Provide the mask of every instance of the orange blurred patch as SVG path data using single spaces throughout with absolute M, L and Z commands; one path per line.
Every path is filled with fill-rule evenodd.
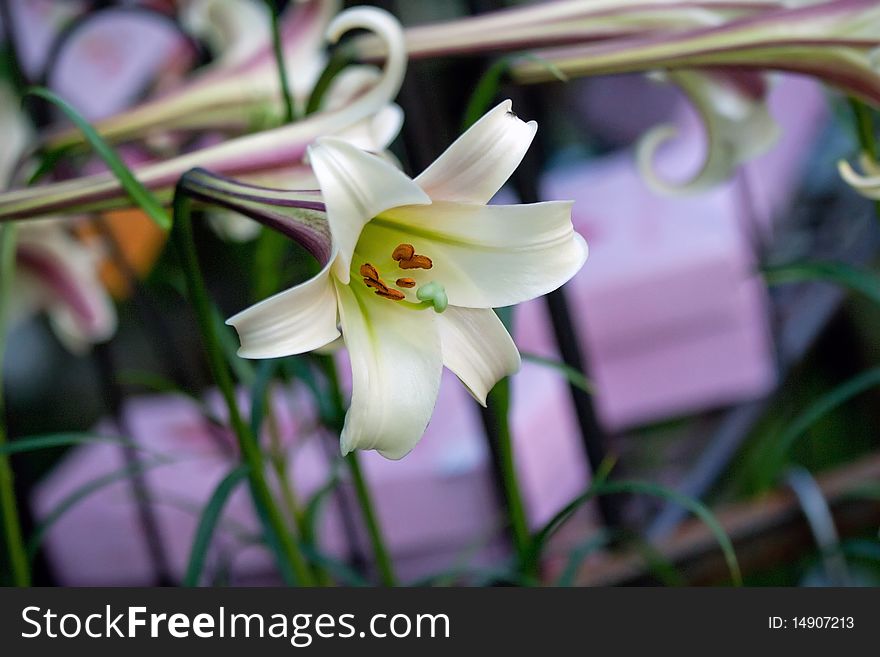
M 133 273 L 141 278 L 147 275 L 154 265 L 167 239 L 167 235 L 142 210 L 128 209 L 107 212 L 102 215 L 104 223 L 118 246 L 120 254 L 131 269 L 129 273 L 121 270 L 112 253 L 108 252 L 104 257 L 100 267 L 100 276 L 108 291 L 117 299 L 125 298 L 131 294 L 130 274 Z M 101 240 L 102 232 L 94 220 L 86 220 L 77 225 L 76 232 L 82 240 Z

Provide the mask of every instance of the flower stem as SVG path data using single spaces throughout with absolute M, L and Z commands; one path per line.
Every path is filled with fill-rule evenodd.
M 874 125 L 871 108 L 860 101 L 850 97 L 849 101 L 854 117 L 857 137 L 861 148 L 874 162 L 880 161 L 878 157 L 878 146 L 875 138 Z M 874 206 L 878 220 L 880 220 L 880 201 L 875 201 Z
M 18 514 L 18 507 L 14 487 L 14 478 L 9 457 L 5 452 L 0 454 L 0 515 L 3 521 L 3 531 L 8 550 L 13 583 L 20 588 L 30 586 L 31 579 L 29 565 Z M 16 237 L 17 227 L 15 222 L 0 226 L 0 447 L 7 443 L 2 373 L 6 339 L 7 306 L 12 288 L 15 267 Z
M 510 527 L 518 559 L 522 568 L 532 570 L 535 566 L 526 562 L 525 558 L 529 551 L 531 541 L 522 494 L 516 472 L 514 454 L 509 421 L 510 393 L 510 379 L 504 379 L 497 384 L 489 394 L 487 401 L 487 408 L 489 419 L 493 426 L 493 432 L 496 443 L 496 454 L 502 481 Z
M 296 542 L 289 532 L 281 512 L 276 504 L 266 479 L 262 454 L 255 437 L 241 416 L 236 399 L 232 378 L 223 357 L 214 325 L 211 306 L 198 263 L 189 212 L 189 201 L 179 190 L 174 197 L 174 211 L 176 235 L 175 241 L 185 272 L 187 283 L 207 352 L 210 368 L 228 409 L 230 424 L 237 438 L 243 460 L 249 467 L 249 479 L 251 491 L 256 507 L 264 519 L 278 550 L 279 567 L 285 572 L 291 571 L 300 585 L 311 586 L 314 582 L 311 572 Z
M 397 581 L 389 551 L 388 551 L 368 485 L 361 469 L 357 454 L 354 450 L 345 457 L 352 476 L 355 493 L 369 537 L 380 579 L 384 586 L 392 587 L 397 585 Z M 330 385 L 331 404 L 334 410 L 333 428 L 338 431 L 342 429 L 345 413 L 344 405 L 335 364 L 330 356 L 321 356 L 320 361 Z
M 358 456 L 356 451 L 352 451 L 345 457 L 352 476 L 355 492 L 369 536 L 381 582 L 384 586 L 391 587 L 398 585 L 393 566 L 375 510 L 372 497 L 361 469 Z
M 295 117 L 294 102 L 290 90 L 284 55 L 280 22 L 280 14 L 277 1 L 273 0 L 269 0 L 268 3 L 271 15 L 271 27 L 274 52 L 284 106 L 284 123 L 294 123 Z
M 313 540 L 309 533 L 306 517 L 296 495 L 294 486 L 286 460 L 282 443 L 280 431 L 271 400 L 271 391 L 268 391 L 266 403 L 267 407 L 266 418 L 270 440 L 270 451 L 269 460 L 273 468 L 280 490 L 283 504 L 289 520 L 294 523 L 302 540 L 306 544 Z M 332 584 L 332 580 L 326 570 L 318 564 L 312 563 L 312 571 L 317 583 L 322 586 L 328 586 Z

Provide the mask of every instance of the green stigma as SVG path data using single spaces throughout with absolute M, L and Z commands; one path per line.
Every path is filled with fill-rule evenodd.
M 421 301 L 431 303 L 436 313 L 442 313 L 448 307 L 448 299 L 444 287 L 438 283 L 433 281 L 419 287 L 416 293 L 417 298 Z

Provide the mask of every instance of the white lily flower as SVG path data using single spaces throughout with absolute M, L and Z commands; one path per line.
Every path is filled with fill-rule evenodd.
M 512 340 L 492 308 L 519 303 L 559 288 L 579 270 L 587 256 L 587 244 L 572 228 L 569 202 L 548 202 L 525 205 L 486 205 L 520 163 L 535 134 L 537 124 L 517 119 L 508 100 L 486 114 L 414 181 L 384 160 L 337 138 L 324 137 L 308 151 L 321 192 L 286 193 L 250 186 L 235 204 L 228 195 L 213 197 L 249 213 L 261 202 L 272 209 L 265 218 L 290 234 L 296 233 L 325 265 L 316 277 L 263 301 L 227 320 L 241 335 L 241 357 L 272 358 L 312 351 L 335 341 L 341 333 L 350 353 L 353 381 L 352 400 L 341 437 L 341 450 L 376 449 L 386 458 L 399 459 L 409 452 L 420 439 L 434 409 L 443 365 L 453 371 L 481 404 L 497 381 L 517 371 L 521 360 Z M 320 231 L 332 234 L 332 250 L 320 246 Z M 294 229 L 290 219 L 296 214 L 300 220 Z

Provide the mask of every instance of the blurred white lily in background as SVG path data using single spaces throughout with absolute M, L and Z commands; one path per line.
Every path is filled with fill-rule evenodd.
M 70 231 L 70 223 L 59 219 L 45 219 L 20 225 L 17 232 L 15 277 L 12 297 L 9 301 L 11 327 L 42 311 L 46 312 L 55 333 L 61 342 L 73 352 L 82 352 L 91 344 L 109 339 L 116 330 L 116 315 L 113 303 L 99 276 L 100 253 L 90 244 L 78 240 Z M 29 145 L 33 137 L 31 126 L 19 109 L 19 101 L 6 86 L 0 87 L 0 129 L 4 142 L 0 155 L 0 178 L 4 185 L 13 177 L 19 156 Z
M 672 124 L 655 127 L 643 136 L 637 146 L 637 165 L 647 184 L 658 193 L 670 195 L 697 193 L 710 189 L 729 179 L 740 165 L 766 152 L 775 144 L 780 132 L 765 103 L 767 85 L 764 76 L 749 72 L 734 73 L 721 71 L 675 71 L 655 74 L 657 78 L 674 83 L 685 92 L 699 113 L 706 131 L 706 152 L 700 169 L 688 180 L 672 182 L 661 177 L 654 169 L 654 157 L 660 147 L 678 134 L 678 128 Z
M 240 355 L 249 358 L 275 358 L 314 350 L 334 342 L 342 333 L 351 361 L 354 391 L 340 441 L 343 454 L 355 449 L 375 449 L 392 460 L 405 456 L 421 438 L 436 403 L 443 365 L 455 373 L 480 403 L 499 379 L 518 371 L 521 359 L 511 338 L 492 308 L 524 302 L 560 287 L 580 269 L 588 255 L 585 241 L 572 229 L 571 203 L 559 201 L 509 206 L 487 204 L 519 164 L 535 134 L 537 124 L 517 119 L 508 100 L 492 110 L 451 145 L 430 167 L 413 180 L 382 159 L 335 138 L 323 138 L 308 151 L 321 192 L 287 192 L 242 185 L 201 172 L 184 177 L 183 186 L 205 200 L 214 199 L 257 218 L 308 236 L 307 246 L 325 265 L 316 277 L 265 300 L 229 319 L 241 337 Z
M 538 56 L 568 76 L 598 75 L 655 70 L 676 70 L 700 68 L 730 68 L 736 70 L 777 70 L 809 75 L 874 105 L 880 105 L 880 74 L 877 67 L 877 50 L 880 45 L 880 5 L 874 0 L 827 0 L 823 2 L 795 2 L 784 7 L 729 21 L 719 26 L 619 40 L 610 42 L 535 51 Z M 521 59 L 512 66 L 511 75 L 517 82 L 530 83 L 553 80 L 546 63 Z
M 373 83 L 351 100 L 338 107 L 328 107 L 292 124 L 232 139 L 162 161 L 133 167 L 134 175 L 161 198 L 170 199 L 175 184 L 183 173 L 194 167 L 206 167 L 217 173 L 249 176 L 256 180 L 279 175 L 279 170 L 288 170 L 287 174 L 310 177 L 310 173 L 300 165 L 307 148 L 319 136 L 336 135 L 362 147 L 377 151 L 383 150 L 398 132 L 402 122 L 402 111 L 391 102 L 400 88 L 406 69 L 406 56 L 400 24 L 388 13 L 372 7 L 358 7 L 339 14 L 328 27 L 326 37 L 332 44 L 349 30 L 364 29 L 377 33 L 387 43 L 388 57 L 381 73 L 370 73 Z M 0 195 L 0 219 L 20 219 L 58 214 L 131 207 L 131 201 L 113 174 L 103 173 L 49 184 L 34 188 L 13 190 Z
M 19 228 L 17 240 L 15 286 L 11 307 L 11 324 L 22 320 L 40 311 L 45 311 L 56 336 L 73 353 L 82 353 L 91 345 L 111 338 L 116 331 L 117 317 L 112 300 L 99 276 L 100 251 L 89 244 L 81 241 L 68 231 L 70 222 L 58 219 L 45 219 L 22 224 Z
M 240 0 L 190 0 L 183 5 L 182 20 L 194 34 L 206 40 L 216 59 L 178 87 L 125 111 L 96 123 L 93 127 L 107 140 L 113 142 L 137 140 L 172 131 L 221 131 L 228 134 L 241 134 L 255 129 L 278 126 L 282 113 L 282 95 L 271 38 L 270 16 L 264 2 Z M 323 48 L 325 35 L 341 4 L 338 0 L 307 0 L 292 3 L 281 19 L 282 48 L 292 96 L 299 107 L 303 107 L 327 61 Z M 374 66 L 359 65 L 346 68 L 333 80 L 321 107 L 326 110 L 338 110 L 351 103 L 377 83 L 380 73 Z M 65 130 L 48 137 L 44 144 L 49 148 L 63 148 L 82 143 L 82 136 L 77 130 Z M 386 35 L 379 35 L 380 42 L 386 43 Z
M 675 194 L 702 191 L 729 178 L 740 164 L 769 150 L 779 133 L 763 102 L 759 72 L 775 70 L 809 75 L 873 105 L 880 106 L 880 71 L 877 58 L 880 45 L 880 5 L 874 0 L 788 0 L 783 6 L 727 21 L 718 26 L 618 39 L 609 42 L 534 51 L 535 60 L 521 60 L 511 65 L 511 78 L 524 84 L 552 80 L 554 75 L 577 76 L 614 74 L 657 69 L 687 93 L 703 119 L 709 143 L 703 166 L 691 180 L 678 184 L 665 181 L 653 171 L 652 160 L 657 148 L 674 134 L 674 128 L 658 127 L 643 138 L 638 150 L 638 164 L 649 185 L 660 193 Z M 841 170 L 852 181 L 855 173 L 845 167 Z
M 592 0 L 556 0 L 548 2 L 535 2 L 458 19 L 410 27 L 405 30 L 407 50 L 412 59 L 430 57 L 504 51 L 519 51 L 549 46 L 598 42 L 636 35 L 682 31 L 690 28 L 716 26 L 735 18 L 752 15 L 791 4 L 791 0 Z M 357 54 L 368 59 L 381 56 L 384 52 L 382 43 L 372 37 L 364 37 L 357 42 Z
M 707 137 L 707 150 L 701 167 L 690 179 L 679 182 L 668 181 L 653 170 L 655 151 L 676 133 L 673 126 L 660 126 L 646 134 L 637 148 L 638 165 L 649 186 L 659 193 L 674 195 L 702 192 L 730 178 L 741 163 L 763 154 L 774 145 L 779 131 L 765 105 L 766 71 L 774 69 L 808 73 L 865 99 L 880 103 L 880 79 L 871 63 L 872 50 L 880 44 L 876 2 L 869 0 L 698 0 L 694 2 L 675 0 L 561 0 L 524 5 L 440 23 L 410 27 L 405 31 L 408 53 L 412 58 L 485 52 L 528 52 L 530 56 L 512 60 L 509 73 L 515 81 L 529 83 L 591 75 L 645 72 L 679 86 L 690 98 L 703 121 Z M 382 45 L 369 35 L 356 42 L 358 55 L 368 59 L 382 53 Z
M 270 14 L 267 4 L 262 0 L 185 0 L 179 3 L 180 10 L 179 19 L 184 29 L 204 42 L 214 57 L 214 67 L 221 68 L 234 65 L 245 60 L 267 46 L 271 38 Z

